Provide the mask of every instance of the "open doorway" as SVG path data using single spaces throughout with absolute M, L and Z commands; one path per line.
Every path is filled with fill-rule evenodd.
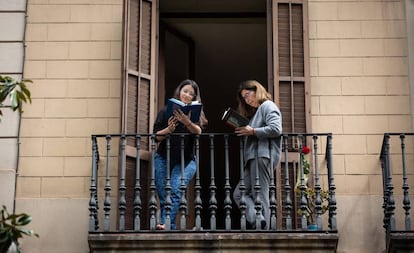
M 227 107 L 237 108 L 237 89 L 240 82 L 247 79 L 255 79 L 267 86 L 268 75 L 267 70 L 267 36 L 266 13 L 266 0 L 258 1 L 245 0 L 239 1 L 224 1 L 220 0 L 208 1 L 189 0 L 179 1 L 159 0 L 159 36 L 160 40 L 159 57 L 159 100 L 162 104 L 171 96 L 174 89 L 181 80 L 189 78 L 195 80 L 199 85 L 205 112 L 209 122 L 206 132 L 212 133 L 233 132 L 230 128 L 221 121 L 222 114 Z M 217 196 L 224 196 L 224 168 L 216 168 Z M 203 189 L 208 189 L 209 178 L 208 168 L 200 168 L 201 177 L 208 180 L 201 183 Z M 233 190 L 238 181 L 239 167 L 231 169 L 231 185 Z M 218 203 L 219 207 L 217 211 L 217 227 L 223 226 L 220 222 L 225 220 L 221 217 L 222 203 Z M 190 193 L 188 198 L 191 209 L 190 202 L 194 199 Z M 208 194 L 206 194 L 203 203 L 208 203 Z M 208 208 L 204 207 L 204 212 L 208 212 Z M 230 163 L 237 164 L 237 160 Z M 202 215 L 207 218 L 208 213 Z M 217 148 L 223 150 L 223 146 Z M 194 192 L 190 188 L 189 193 Z
M 239 1 L 223 1 L 219 0 L 209 1 L 188 0 L 177 1 L 159 0 L 160 17 L 160 61 L 164 62 L 164 69 L 159 69 L 160 75 L 160 90 L 165 99 L 163 101 L 172 95 L 172 91 L 180 81 L 186 78 L 192 78 L 199 84 L 206 113 L 210 123 L 207 132 L 224 132 L 230 130 L 220 122 L 221 113 L 229 106 L 236 107 L 236 93 L 238 85 L 241 81 L 248 79 L 256 79 L 267 87 L 267 48 L 266 1 L 253 1 L 249 0 Z M 166 24 L 167 33 L 163 28 L 162 24 Z

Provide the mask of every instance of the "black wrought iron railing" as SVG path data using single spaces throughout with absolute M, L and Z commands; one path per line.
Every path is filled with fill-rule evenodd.
M 413 196 L 413 192 L 410 193 L 410 188 L 412 188 L 413 178 L 414 173 L 413 168 L 414 163 L 413 154 L 414 133 L 384 133 L 380 156 L 382 171 L 383 199 L 383 205 L 384 217 L 383 221 L 386 234 L 386 241 L 389 242 L 388 238 L 391 233 L 395 232 L 402 233 L 406 232 L 413 233 L 414 231 L 411 225 L 411 204 Z M 400 187 L 394 187 L 394 185 L 398 185 Z
M 157 232 L 156 225 L 158 220 L 159 206 L 155 183 L 153 161 L 157 146 L 155 134 L 122 134 L 92 135 L 92 166 L 89 209 L 89 232 L 120 232 L 124 231 L 145 232 Z M 269 187 L 270 209 L 269 231 L 296 230 L 301 231 L 308 230 L 312 220 L 319 231 L 337 231 L 335 186 L 333 172 L 332 135 L 328 133 L 316 133 L 300 134 L 288 133 L 282 135 L 282 156 L 280 164 L 275 166 L 271 160 L 269 165 L 276 168 L 271 175 L 271 183 Z M 195 149 L 197 169 L 193 184 L 186 190 L 183 185 L 178 221 L 179 230 L 206 231 L 239 231 L 250 230 L 246 224 L 245 204 L 240 202 L 240 208 L 235 208 L 232 196 L 235 185 L 244 182 L 243 155 L 243 139 L 233 134 L 219 133 L 206 133 L 195 136 Z M 304 161 L 304 145 L 312 151 L 307 155 L 308 161 Z M 260 199 L 256 199 L 256 210 L 261 211 Z M 260 190 L 260 185 L 256 179 L 255 189 Z M 165 206 L 168 211 L 171 204 L 168 200 Z M 166 187 L 167 196 L 170 190 Z M 182 133 L 179 138 L 185 138 Z M 256 230 L 262 230 L 257 225 Z M 166 224 L 168 230 L 170 224 Z

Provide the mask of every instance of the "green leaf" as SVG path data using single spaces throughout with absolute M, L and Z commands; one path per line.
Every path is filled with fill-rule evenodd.
M 0 76 L 0 105 L 3 105 L 5 100 L 10 96 L 10 105 L 13 111 L 17 110 L 21 113 L 23 112 L 22 108 L 24 103 L 31 102 L 31 93 L 27 87 L 26 83 L 32 83 L 32 81 L 28 79 L 23 79 L 22 81 L 18 81 L 8 76 Z M 3 115 L 0 108 L 0 120 Z
M 26 102 L 27 102 L 26 98 L 24 94 L 25 93 L 19 92 L 21 91 L 16 91 L 18 100 L 20 100 Z
M 29 101 L 31 104 L 31 93 L 27 88 L 27 86 L 23 84 L 22 86 L 21 84 L 21 89 L 22 91 Z
M 26 225 L 31 222 L 32 218 L 32 217 L 26 214 L 21 214 L 21 215 L 18 219 L 18 221 L 19 225 L 23 226 Z
M 14 111 L 16 110 L 18 106 L 17 93 L 14 91 L 10 93 L 10 96 L 11 106 Z

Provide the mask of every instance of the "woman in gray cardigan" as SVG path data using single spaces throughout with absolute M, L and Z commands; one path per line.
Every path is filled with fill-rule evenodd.
M 256 180 L 256 163 L 258 166 L 258 177 L 260 186 L 260 190 L 258 195 L 261 204 L 260 217 L 260 225 L 262 229 L 268 229 L 270 216 L 269 189 L 271 174 L 280 161 L 281 153 L 282 120 L 281 113 L 277 105 L 271 100 L 271 96 L 261 84 L 254 80 L 248 80 L 241 83 L 238 92 L 238 112 L 250 120 L 249 125 L 235 129 L 235 133 L 239 136 L 245 136 L 244 157 L 244 182 L 245 190 L 244 197 L 246 208 L 246 219 L 252 228 L 256 228 L 256 221 L 257 215 L 255 203 L 257 199 L 255 186 Z M 242 196 L 240 189 L 241 181 L 235 188 L 233 195 L 236 204 L 240 207 Z M 273 165 L 271 167 L 271 158 Z

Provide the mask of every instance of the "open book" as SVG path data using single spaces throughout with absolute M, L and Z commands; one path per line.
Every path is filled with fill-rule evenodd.
M 198 102 L 199 101 L 194 101 L 190 104 L 186 104 L 179 100 L 174 98 L 170 98 L 167 103 L 167 107 L 166 114 L 167 118 L 169 118 L 173 115 L 173 111 L 180 109 L 184 114 L 188 115 L 191 110 L 191 112 L 190 117 L 191 121 L 195 123 L 199 122 L 201 111 L 203 106 L 202 103 Z
M 230 108 L 227 108 L 223 115 L 221 119 L 227 123 L 229 125 L 234 128 L 245 126 L 249 124 L 249 119 L 241 115 L 236 111 L 233 109 L 229 107 Z

